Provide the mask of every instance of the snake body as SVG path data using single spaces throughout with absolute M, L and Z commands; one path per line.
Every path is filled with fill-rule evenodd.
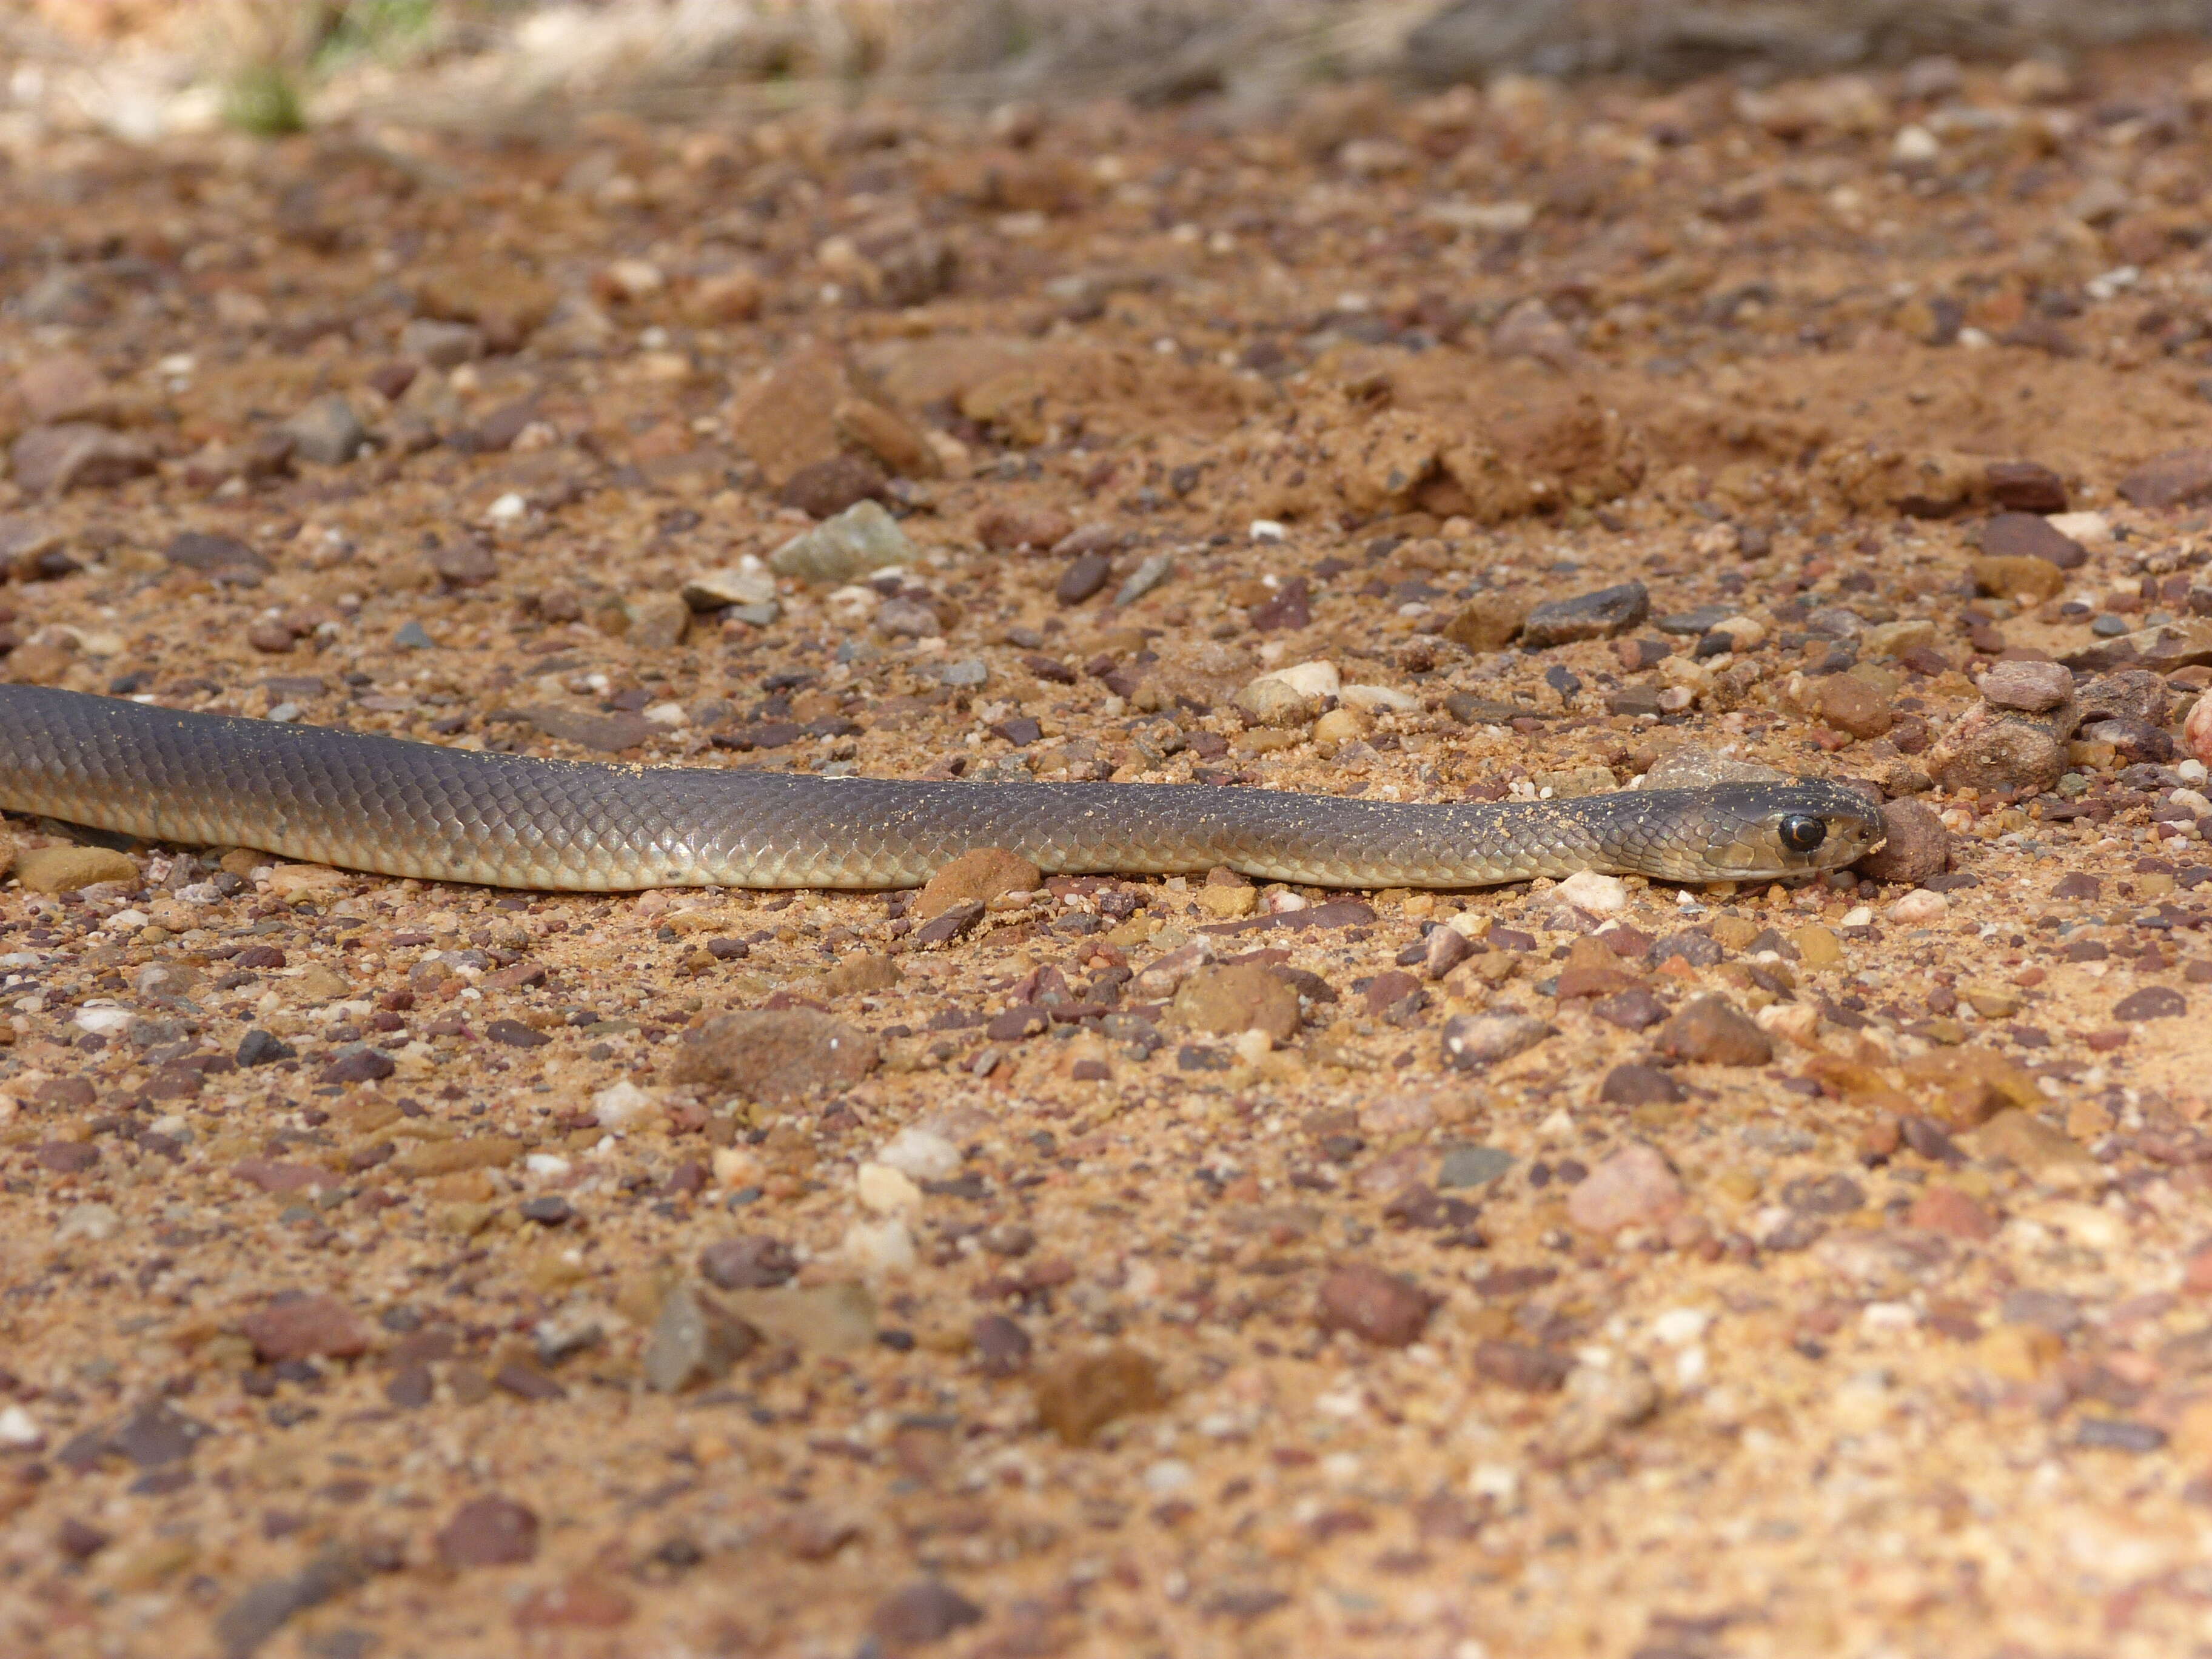
M 1880 842 L 1878 822 L 1863 795 L 1816 780 L 1624 792 L 1561 801 L 1412 804 L 1203 785 L 1006 783 L 821 777 L 751 770 L 572 763 L 448 748 L 346 731 L 173 710 L 44 687 L 0 685 L 0 808 L 170 842 L 240 846 L 365 872 L 507 887 L 611 891 L 668 886 L 868 889 L 915 885 L 964 851 L 1001 847 L 1049 872 L 1188 873 L 1224 866 L 1255 878 L 1328 886 L 1467 888 L 1591 870 L 1687 881 L 1755 878 L 1846 865 Z

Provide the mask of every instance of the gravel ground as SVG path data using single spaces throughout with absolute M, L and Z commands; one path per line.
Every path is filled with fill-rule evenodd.
M 1043 881 L 1012 858 L 965 860 L 918 895 L 515 895 L 335 873 L 239 849 L 109 846 L 15 818 L 0 933 L 0 1646 L 31 1655 L 1407 1656 L 2179 1655 L 2212 1642 L 2212 1273 L 2201 764 L 2188 720 L 2212 669 L 2206 92 L 2171 52 L 1650 94 L 1512 81 L 1427 98 L 1328 89 L 1267 122 L 1100 107 L 799 117 L 729 134 L 595 124 L 546 149 L 367 133 L 135 148 L 13 130 L 2 196 L 1 672 L 158 702 L 572 757 L 936 777 L 1170 780 L 1430 799 L 1564 795 L 1759 766 L 1863 779 L 1885 798 L 1891 846 L 1859 872 L 1733 892 L 1585 878 L 1480 894 L 1326 893 L 1211 877 Z

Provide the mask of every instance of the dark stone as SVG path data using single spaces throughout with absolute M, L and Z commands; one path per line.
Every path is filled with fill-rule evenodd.
M 1481 1214 L 1480 1206 L 1464 1200 L 1442 1197 L 1434 1188 L 1418 1182 L 1400 1188 L 1386 1203 L 1382 1212 L 1385 1220 L 1395 1225 L 1427 1230 L 1454 1229 L 1465 1241 L 1479 1248 L 1483 1241 L 1470 1231 Z
M 1481 1146 L 1458 1146 L 1445 1151 L 1435 1184 L 1441 1189 L 1478 1188 L 1491 1183 L 1510 1170 L 1516 1161 L 1513 1154 L 1498 1148 Z
M 428 1364 L 420 1362 L 404 1365 L 396 1370 L 385 1386 L 386 1399 L 393 1407 L 404 1410 L 419 1409 L 429 1404 L 434 1395 L 434 1376 Z
M 502 1364 L 492 1376 L 494 1387 L 518 1398 L 537 1401 L 560 1400 L 567 1397 L 567 1392 L 558 1382 L 532 1364 L 517 1361 Z
M 2010 512 L 1996 514 L 1982 526 L 1977 540 L 1983 554 L 1996 557 L 2031 556 L 2043 559 L 2064 569 L 2075 569 L 2087 562 L 2087 552 L 2081 544 L 2052 527 L 2044 518 L 2032 513 Z
M 1549 1348 L 1497 1339 L 1486 1339 L 1478 1345 L 1474 1358 L 1474 1371 L 1485 1380 L 1522 1393 L 1547 1393 L 1560 1389 L 1571 1369 L 1572 1362 L 1569 1355 Z
M 36 1156 L 40 1166 L 55 1174 L 81 1173 L 95 1166 L 100 1161 L 99 1149 L 88 1143 L 66 1141 L 48 1141 L 39 1147 Z
M 2120 1000 L 2112 1009 L 2112 1017 L 2120 1022 L 2133 1024 L 2149 1020 L 2179 1018 L 2187 1012 L 2187 1002 L 2182 993 L 2167 987 L 2154 985 L 2142 988 Z
M 558 1225 L 572 1218 L 576 1213 L 568 1200 L 556 1194 L 544 1194 L 527 1199 L 520 1207 L 520 1212 L 525 1219 L 546 1225 Z
M 391 1077 L 396 1069 L 395 1063 L 390 1057 L 376 1048 L 364 1045 L 341 1053 L 320 1074 L 320 1081 L 328 1084 L 345 1084 L 376 1081 Z
M 1719 944 L 1708 933 L 1692 929 L 1661 938 L 1653 947 L 1650 958 L 1656 963 L 1662 964 L 1678 956 L 1692 968 L 1713 966 L 1722 960 L 1724 953 Z
M 1302 575 L 1285 582 L 1272 597 L 1249 611 L 1252 628 L 1262 632 L 1292 630 L 1307 627 L 1311 622 L 1310 583 Z
M 1536 606 L 1529 614 L 1522 633 L 1523 646 L 1537 648 L 1618 635 L 1643 623 L 1649 614 L 1649 592 L 1641 582 L 1632 581 Z
M 1054 595 L 1058 603 L 1065 607 L 1080 605 L 1097 593 L 1106 584 L 1112 573 L 1112 558 L 1104 552 L 1094 551 L 1081 554 L 1066 565 L 1055 584 Z
M 1903 1118 L 1900 1127 L 1905 1145 L 1919 1156 L 1950 1167 L 1961 1167 L 1967 1162 L 1966 1156 L 1942 1127 L 1930 1119 L 1917 1115 Z
M 857 455 L 842 454 L 799 468 L 788 479 L 777 496 L 781 504 L 799 508 L 817 520 L 833 517 L 865 500 L 882 501 L 889 497 L 888 480 L 877 467 Z
M 1323 1279 L 1319 1293 L 1319 1322 L 1326 1330 L 1346 1330 L 1376 1346 L 1403 1347 L 1418 1340 L 1440 1298 L 1408 1280 L 1368 1264 L 1352 1264 L 1334 1269 Z
M 2166 453 L 2154 459 L 2124 477 L 2118 486 L 2121 496 L 2135 507 L 2154 510 L 2198 504 L 2212 497 L 2212 447 L 2197 447 Z
M 1820 1177 L 1804 1176 L 1792 1180 L 1784 1187 L 1781 1196 L 1784 1206 L 1794 1211 L 1815 1215 L 1841 1215 L 1853 1213 L 1865 1206 L 1865 1193 L 1859 1184 L 1849 1176 L 1839 1173 Z
M 955 904 L 917 929 L 912 937 L 914 944 L 926 945 L 947 942 L 969 931 L 982 920 L 986 908 L 981 901 L 969 900 Z
M 2168 1440 L 2167 1431 L 2151 1424 L 2125 1419 L 2085 1417 L 2078 1422 L 2075 1443 L 2084 1448 L 2144 1454 L 2164 1449 Z
M 332 1545 L 296 1574 L 262 1580 L 248 1587 L 215 1621 L 215 1633 L 225 1659 L 248 1659 L 292 1617 L 355 1588 L 367 1578 L 369 1567 L 355 1551 Z
M 1689 611 L 1673 614 L 1658 618 L 1654 625 L 1660 632 L 1674 635 L 1701 636 L 1738 612 L 1723 605 L 1708 605 Z
M 2051 468 L 2030 461 L 1990 462 L 1985 474 L 1991 495 L 1999 506 L 2009 512 L 2038 514 L 2065 513 L 2069 501 L 2063 477 Z
M 1668 1018 L 1667 1006 L 1647 988 L 1638 984 L 1591 1003 L 1589 1011 L 1596 1017 L 1625 1030 L 1641 1030 Z
M 138 1407 L 116 1431 L 112 1442 L 114 1449 L 142 1469 L 159 1468 L 183 1462 L 209 1431 L 203 1425 L 183 1415 L 165 1401 L 155 1401 Z
M 1604 1079 L 1598 1096 L 1602 1103 L 1634 1107 L 1647 1104 L 1676 1104 L 1688 1098 L 1686 1090 L 1668 1073 L 1656 1067 L 1625 1063 L 1613 1068 Z
M 1248 1623 L 1287 1605 L 1291 1598 L 1285 1592 L 1261 1585 L 1230 1586 L 1211 1593 L 1201 1608 L 1209 1616 Z
M 446 585 L 459 589 L 472 589 L 489 584 L 498 574 L 497 562 L 489 550 L 471 541 L 442 545 L 429 556 L 430 567 Z
M 455 447 L 479 453 L 501 453 L 509 449 L 521 434 L 538 417 L 538 405 L 534 395 L 514 399 L 493 410 L 467 433 L 465 441 L 455 443 Z
M 640 745 L 666 729 L 635 713 L 597 714 L 550 706 L 533 706 L 519 711 L 520 717 L 548 736 L 599 752 L 617 753 Z
M 698 1260 L 699 1270 L 710 1284 L 722 1290 L 763 1289 L 781 1285 L 795 1275 L 799 1265 L 789 1248 L 778 1239 L 760 1236 L 744 1236 L 713 1243 L 702 1251 Z
M 1686 1061 L 1738 1066 L 1765 1065 L 1772 1059 L 1771 1041 L 1747 1014 L 1717 994 L 1708 994 L 1691 1000 L 1662 1027 L 1655 1041 L 1662 1051 Z
M 168 562 L 217 579 L 245 574 L 258 579 L 273 573 L 274 567 L 269 560 L 240 539 L 226 535 L 184 531 L 173 538 L 163 551 Z
M 545 1046 L 553 1040 L 544 1033 L 511 1018 L 491 1021 L 485 1029 L 485 1036 L 492 1042 L 521 1048 L 532 1048 Z
M 1032 1352 L 1031 1339 L 1019 1325 L 1005 1315 L 983 1315 L 975 1322 L 969 1332 L 985 1375 L 1000 1378 L 1014 1375 L 1028 1367 Z
M 440 1564 L 452 1569 L 519 1565 L 533 1559 L 538 1551 L 538 1521 L 533 1512 L 518 1502 L 500 1496 L 486 1496 L 464 1504 L 434 1538 Z
M 941 1581 L 932 1577 L 908 1586 L 879 1601 L 869 1616 L 868 1626 L 871 1635 L 886 1648 L 896 1651 L 938 1643 L 959 1630 L 981 1622 L 983 1611 Z

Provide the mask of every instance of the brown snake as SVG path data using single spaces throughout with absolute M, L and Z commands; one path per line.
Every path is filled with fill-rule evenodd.
M 1753 879 L 1845 866 L 1881 842 L 1879 820 L 1864 795 L 1820 780 L 1619 792 L 1563 801 L 1417 804 L 1200 785 L 1016 783 L 836 778 L 750 770 L 570 763 L 442 747 L 350 732 L 167 709 L 49 688 L 0 684 L 0 807 L 152 839 L 252 848 L 367 872 L 508 887 L 607 891 L 684 885 L 867 889 L 915 885 L 958 854 L 988 846 L 1012 850 L 1048 872 L 1181 873 L 1224 866 L 1255 878 L 1328 886 L 1468 888 L 1590 870 L 1688 882 Z

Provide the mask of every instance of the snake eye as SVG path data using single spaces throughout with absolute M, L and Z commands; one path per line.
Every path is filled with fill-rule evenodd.
M 1782 817 L 1778 826 L 1778 833 L 1784 847 L 1795 853 L 1808 854 L 1819 848 L 1826 836 L 1826 825 L 1821 818 L 1806 814 L 1790 814 Z

